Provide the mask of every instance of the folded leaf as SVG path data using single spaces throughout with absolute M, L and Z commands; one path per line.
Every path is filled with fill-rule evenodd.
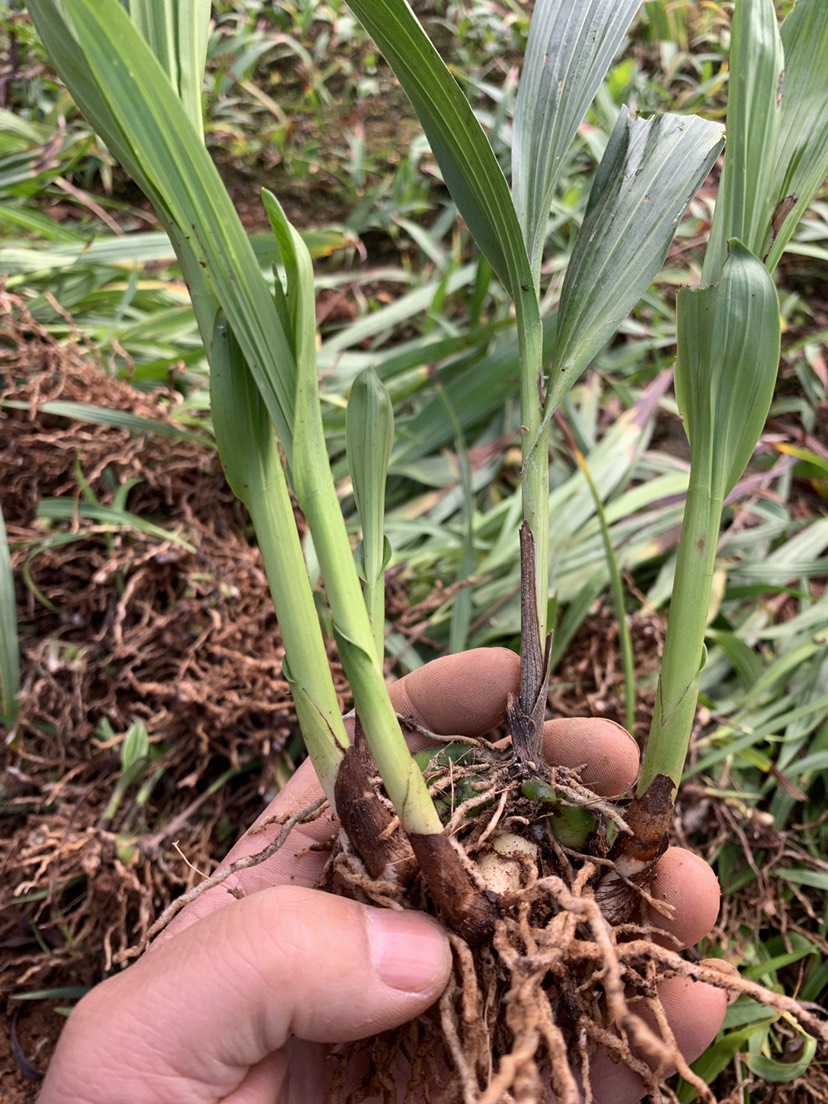
M 195 128 L 201 134 L 203 129 L 202 92 L 210 25 L 211 5 L 210 0 L 190 0 L 185 5 L 176 0 L 128 0 L 128 9 L 131 20 L 140 31 L 167 74 Z
M 775 236 L 767 262 L 771 272 L 775 268 L 796 227 L 804 215 L 816 192 L 828 176 L 828 23 L 824 0 L 800 0 L 782 25 L 781 32 L 785 60 L 780 131 L 774 171 L 774 199 L 779 215 Z M 789 210 L 779 207 L 788 196 L 793 197 Z
M 513 195 L 535 279 L 538 279 L 549 212 L 562 162 L 639 5 L 641 0 L 587 0 L 574 4 L 569 0 L 537 0 L 533 13 L 516 104 L 513 137 Z
M 564 280 L 558 319 L 558 345 L 545 408 L 545 419 L 549 419 L 575 381 L 612 335 L 649 286 L 660 269 L 685 208 L 709 172 L 722 146 L 723 127 L 694 116 L 661 115 L 648 119 L 633 118 L 625 107 L 621 112 L 594 181 L 584 220 Z
M 773 184 L 774 159 L 780 123 L 780 88 L 783 60 L 778 24 L 773 0 L 739 0 L 734 9 L 730 60 L 731 68 L 728 89 L 727 144 L 710 239 L 704 261 L 703 284 L 716 283 L 727 257 L 727 242 L 735 237 L 757 256 L 762 256 L 768 239 L 774 207 Z
M 691 448 L 691 463 L 701 479 L 705 475 L 713 497 L 721 500 L 728 494 L 746 468 L 762 432 L 773 395 L 780 355 L 780 320 L 776 289 L 764 265 L 739 242 L 734 241 L 719 284 L 710 287 L 677 293 L 678 357 L 675 369 L 676 395 Z

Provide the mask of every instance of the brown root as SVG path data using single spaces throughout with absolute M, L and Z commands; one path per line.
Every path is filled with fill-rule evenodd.
M 346 1083 L 345 1071 L 358 1054 L 377 1075 L 362 1080 L 358 1095 L 331 1095 L 330 1101 L 380 1100 L 385 1104 L 398 1104 L 398 1084 L 387 1092 L 377 1071 L 389 1069 L 390 1055 L 408 1071 L 408 1091 L 437 1104 L 536 1104 L 553 1099 L 559 1104 L 587 1104 L 591 1101 L 590 1072 L 599 1047 L 637 1073 L 645 1090 L 661 1100 L 661 1081 L 676 1071 L 694 1087 L 704 1104 L 716 1104 L 710 1089 L 689 1067 L 677 1046 L 658 995 L 657 983 L 674 976 L 692 978 L 760 1001 L 828 1044 L 826 1022 L 795 1001 L 708 962 L 695 963 L 651 941 L 643 924 L 638 938 L 629 939 L 630 924 L 620 936 L 595 903 L 594 889 L 600 873 L 598 866 L 587 861 L 569 884 L 557 874 L 539 878 L 519 895 L 496 921 L 491 942 L 472 946 L 457 932 L 449 932 L 454 958 L 452 977 L 438 1004 L 439 1020 L 431 1013 L 401 1030 L 345 1048 L 338 1057 L 342 1067 L 339 1089 Z M 425 1080 L 408 1056 L 415 1052 L 442 1053 L 442 1068 Z M 383 886 L 375 897 L 370 881 L 359 878 L 360 899 L 383 904 Z
M 239 872 L 267 861 L 283 847 L 294 828 L 298 825 L 315 820 L 323 813 L 328 801 L 322 796 L 316 801 L 293 815 L 278 818 L 275 822 L 281 824 L 281 830 L 276 838 L 258 852 L 243 856 L 220 868 L 189 891 L 176 898 L 161 914 L 147 930 L 145 936 L 133 946 L 115 956 L 114 961 L 119 965 L 140 956 L 154 938 L 161 933 L 179 912 L 210 890 L 222 885 Z M 243 896 L 242 892 L 231 886 L 227 886 L 227 892 L 236 897 Z
M 354 742 L 345 752 L 335 783 L 335 796 L 337 812 L 343 829 L 362 858 L 371 876 L 378 879 L 395 879 L 404 885 L 409 883 L 416 874 L 417 862 L 412 846 L 404 835 L 396 829 L 398 822 L 390 804 L 379 799 L 372 781 L 372 762 L 358 716 L 356 716 Z

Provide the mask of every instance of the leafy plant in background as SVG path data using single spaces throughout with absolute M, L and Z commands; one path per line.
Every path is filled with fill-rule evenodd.
M 348 807 L 365 786 L 339 714 L 288 490 L 288 482 L 307 520 L 325 583 L 335 635 L 372 757 L 440 911 L 473 942 L 492 929 L 498 909 L 470 878 L 449 842 L 419 766 L 409 755 L 382 680 L 383 613 L 380 583 L 386 558 L 381 510 L 391 430 L 383 390 L 371 376 L 358 381 L 349 412 L 352 472 L 363 533 L 356 569 L 330 471 L 318 392 L 311 255 L 272 194 L 263 196 L 282 266 L 271 287 L 204 148 L 200 97 L 210 4 L 185 7 L 162 1 L 100 4 L 99 0 L 33 0 L 29 7 L 60 74 L 98 134 L 153 202 L 185 273 L 210 365 L 213 419 L 226 476 L 253 518 L 277 610 L 299 719 L 322 784 L 349 832 Z M 522 660 L 520 698 L 511 709 L 513 793 L 552 807 L 571 843 L 595 826 L 593 818 L 570 818 L 560 794 L 549 788 L 540 743 L 549 665 L 547 622 L 549 504 L 548 459 L 550 422 L 566 394 L 650 284 L 666 254 L 681 213 L 721 150 L 721 128 L 688 115 L 639 118 L 622 109 L 602 161 L 564 280 L 551 351 L 545 350 L 540 308 L 547 220 L 562 160 L 637 8 L 639 0 L 591 0 L 576 9 L 558 0 L 536 3 L 513 125 L 511 190 L 473 111 L 409 8 L 400 0 L 353 0 L 352 6 L 392 66 L 418 113 L 449 189 L 473 237 L 513 301 L 517 327 L 522 426 Z M 777 22 L 770 0 L 739 0 L 734 38 L 736 79 L 756 78 L 760 92 L 739 88 L 733 98 L 732 138 L 737 152 L 728 161 L 703 290 L 684 293 L 680 308 L 677 386 L 691 441 L 693 472 L 656 718 L 637 798 L 627 819 L 635 838 L 655 803 L 661 816 L 645 864 L 658 854 L 681 773 L 695 708 L 712 562 L 724 499 L 747 464 L 767 414 L 778 358 L 778 305 L 763 254 L 772 268 L 826 170 L 826 150 L 808 140 L 816 102 L 808 93 L 821 63 L 810 47 L 825 32 L 815 4 L 802 0 L 789 21 L 785 45 L 795 82 L 785 131 L 772 121 L 780 66 L 766 60 Z M 770 134 L 778 155 L 754 198 L 743 186 Z M 749 419 L 742 417 L 747 385 L 755 397 Z M 616 846 L 618 862 L 627 860 L 623 833 Z

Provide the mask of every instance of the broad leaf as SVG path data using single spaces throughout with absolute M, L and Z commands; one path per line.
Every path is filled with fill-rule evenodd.
M 594 181 L 584 220 L 564 279 L 558 321 L 558 346 L 544 416 L 549 419 L 574 383 L 650 285 L 662 265 L 684 209 L 709 172 L 722 146 L 722 127 L 694 116 L 661 115 L 648 119 L 633 118 L 625 107 L 621 112 Z
M 796 227 L 808 208 L 815 193 L 828 176 L 828 22 L 824 0 L 800 0 L 782 25 L 781 32 L 785 60 L 780 133 L 774 169 L 774 203 L 780 206 L 788 196 L 793 197 L 792 208 L 783 219 L 785 208 L 777 207 L 779 223 L 767 262 L 771 272 L 775 268 Z
M 728 88 L 727 143 L 722 174 L 717 197 L 712 230 L 703 267 L 703 284 L 718 282 L 727 256 L 727 242 L 735 237 L 759 257 L 763 256 L 775 205 L 772 191 L 774 162 L 780 119 L 780 84 L 782 69 L 782 48 L 773 0 L 739 0 L 735 7 L 732 30 L 731 69 Z
M 525 248 L 508 186 L 488 140 L 461 89 L 448 70 L 405 0 L 351 0 L 350 6 L 377 43 L 407 94 L 423 127 L 447 185 L 478 246 L 515 300 L 528 293 L 531 280 Z
M 561 165 L 580 124 L 603 79 L 641 0 L 585 0 L 573 4 L 571 0 L 537 0 L 532 18 L 515 111 L 512 166 L 514 199 L 535 280 L 538 281 L 549 212 Z
M 691 466 L 707 481 L 712 496 L 720 501 L 728 494 L 748 464 L 764 427 L 775 387 L 780 351 L 780 323 L 778 299 L 774 284 L 764 265 L 740 243 L 734 241 L 719 284 L 695 290 L 684 289 L 677 294 L 678 356 L 675 371 L 676 395 L 691 448 Z

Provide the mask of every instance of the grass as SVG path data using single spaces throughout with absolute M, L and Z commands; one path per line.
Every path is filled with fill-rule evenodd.
M 326 424 L 335 463 L 344 452 L 344 400 L 357 373 L 373 366 L 393 397 L 397 426 L 389 473 L 387 526 L 398 605 L 391 602 L 388 648 L 397 670 L 414 667 L 459 640 L 515 645 L 520 623 L 514 539 L 519 517 L 515 444 L 520 415 L 502 396 L 513 389 L 514 325 L 487 266 L 474 258 L 413 121 L 402 119 L 403 150 L 374 116 L 390 86 L 389 75 L 343 4 L 301 4 L 262 16 L 259 4 L 225 4 L 211 41 L 207 132 L 255 232 L 258 185 L 290 180 L 295 208 L 306 208 L 318 237 L 316 288 L 342 311 L 325 323 L 319 356 Z M 784 309 L 783 368 L 767 432 L 720 542 L 707 643 L 712 661 L 701 683 L 705 723 L 696 740 L 685 813 L 691 840 L 713 860 L 725 888 L 724 952 L 768 980 L 823 1002 L 828 988 L 824 803 L 828 740 L 828 632 L 824 434 L 828 385 L 823 350 L 828 324 L 821 287 L 828 255 L 828 203 L 816 202 L 792 246 L 800 269 Z M 24 15 L 18 9 L 9 18 L 23 58 L 5 95 L 17 121 L 0 116 L 0 182 L 5 196 L 0 265 L 36 320 L 60 345 L 74 338 L 109 372 L 146 393 L 171 385 L 180 431 L 210 435 L 203 365 L 195 322 L 168 247 L 51 77 Z M 704 193 L 694 202 L 660 280 L 559 413 L 584 458 L 596 496 L 569 454 L 557 455 L 552 469 L 558 630 L 553 702 L 568 710 L 578 698 L 600 709 L 601 680 L 566 656 L 588 655 L 588 636 L 597 630 L 611 634 L 607 534 L 625 586 L 626 613 L 637 647 L 641 730 L 654 689 L 646 648 L 656 643 L 674 572 L 675 531 L 688 474 L 667 384 L 675 335 L 674 288 L 701 270 L 697 242 L 710 208 Z M 566 257 L 584 210 L 595 152 L 604 146 L 612 109 L 633 91 L 642 110 L 673 104 L 719 118 L 723 103 L 726 12 L 713 4 L 683 20 L 681 6 L 650 3 L 641 36 L 615 67 L 569 157 L 554 222 L 555 256 Z M 484 4 L 449 6 L 438 31 L 457 46 L 453 66 L 506 143 L 512 102 L 494 93 L 526 31 L 523 15 Z M 742 1100 L 770 1100 L 762 1081 L 791 1078 L 801 1070 L 757 1012 L 739 1001 L 706 1064 L 722 1093 L 746 1077 Z M 90 505 L 79 523 L 116 525 L 115 540 L 167 541 L 168 518 L 125 511 L 116 520 Z M 171 808 L 151 801 L 135 828 L 136 837 L 162 831 Z M 806 1101 L 820 1069 L 814 1062 L 787 1099 Z M 50 539 L 69 533 L 73 523 L 47 504 Z M 602 693 L 611 709 L 622 699 L 615 672 Z M 90 410 L 71 408 L 74 421 L 75 431 L 94 420 Z M 21 637 L 34 640 L 21 602 Z M 115 833 L 129 801 L 112 815 Z M 27 552 L 9 531 L 15 554 Z M 561 290 L 553 278 L 550 306 Z

